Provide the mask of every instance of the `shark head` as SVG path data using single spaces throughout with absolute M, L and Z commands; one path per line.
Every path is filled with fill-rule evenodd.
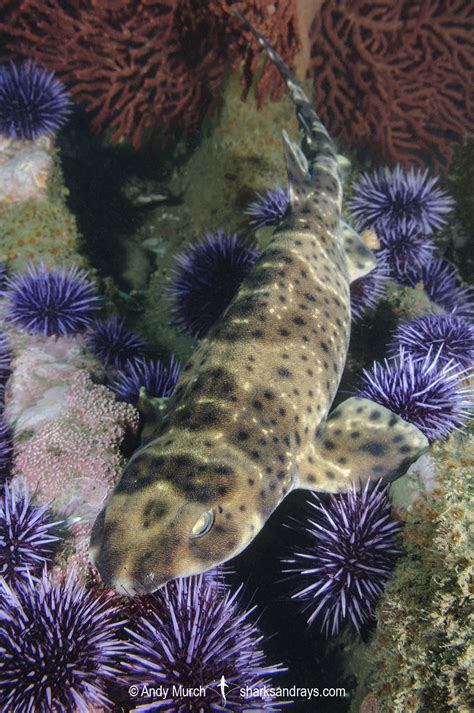
M 90 556 L 106 584 L 122 594 L 130 594 L 152 592 L 172 579 L 205 572 L 235 556 L 249 544 L 264 522 L 256 513 L 246 519 L 247 504 L 242 500 L 242 491 L 235 488 L 235 483 L 241 480 L 236 473 L 237 465 L 220 454 L 219 461 L 206 462 L 190 455 L 156 453 L 145 448 L 140 451 L 126 467 L 119 483 L 95 522 L 91 537 Z

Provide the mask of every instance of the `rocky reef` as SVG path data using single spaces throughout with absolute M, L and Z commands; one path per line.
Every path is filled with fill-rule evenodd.
M 352 710 L 368 711 L 369 701 L 379 713 L 415 711 L 438 713 L 454 710 L 466 713 L 472 709 L 472 657 L 474 653 L 474 625 L 470 594 L 472 583 L 472 525 L 474 477 L 474 432 L 453 437 L 447 441 L 436 443 L 425 457 L 407 475 L 392 486 L 391 492 L 395 510 L 403 524 L 402 545 L 405 554 L 398 564 L 375 612 L 377 624 L 371 643 L 359 646 L 353 653 L 352 661 L 358 661 L 359 687 Z
M 42 136 L 33 141 L 4 138 L 0 139 L 0 260 L 13 269 L 24 268 L 29 261 L 43 261 L 47 266 L 76 263 L 84 264 L 84 259 L 79 252 L 79 240 L 75 219 L 66 207 L 67 190 L 64 186 L 59 158 L 52 139 Z

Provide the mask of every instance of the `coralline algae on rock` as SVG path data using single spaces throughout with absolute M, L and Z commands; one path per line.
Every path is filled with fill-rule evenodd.
M 35 431 L 65 414 L 67 407 L 67 396 L 74 378 L 78 376 L 83 369 L 87 368 L 93 372 L 100 373 L 101 368 L 94 358 L 84 350 L 83 336 L 76 336 L 57 338 L 53 337 L 29 336 L 17 331 L 11 331 L 10 338 L 15 355 L 11 365 L 12 374 L 6 388 L 5 419 L 15 427 L 16 434 L 26 430 Z
M 86 371 L 80 371 L 72 377 L 70 385 L 65 395 L 66 407 L 65 411 L 41 427 L 27 440 L 18 442 L 14 466 L 14 472 L 25 480 L 30 492 L 35 492 L 39 500 L 51 502 L 54 509 L 62 514 L 92 522 L 99 511 L 106 496 L 117 480 L 124 462 L 118 448 L 128 428 L 137 428 L 138 414 L 132 406 L 115 401 L 113 394 L 105 386 L 94 384 Z
M 471 691 L 474 684 L 472 662 L 474 651 L 474 621 L 470 589 L 472 585 L 472 548 L 469 541 L 472 534 L 474 454 L 474 432 L 467 436 L 456 436 L 433 445 L 431 451 L 432 465 L 419 464 L 418 470 L 425 471 L 419 478 L 424 484 L 416 495 L 412 491 L 409 504 L 397 502 L 397 511 L 404 521 L 402 546 L 406 553 L 397 566 L 376 611 L 378 623 L 372 642 L 362 647 L 366 671 L 360 679 L 356 700 L 360 700 L 370 691 L 377 697 L 380 712 L 403 713 L 426 711 L 441 713 L 450 710 L 466 713 L 472 709 Z M 435 480 L 430 483 L 433 465 L 436 469 Z M 362 709 L 352 706 L 354 711 Z
M 53 170 L 52 141 L 44 137 L 33 142 L 25 141 L 9 141 L 0 136 L 0 201 L 7 203 L 17 203 L 32 199 L 46 199 L 48 183 Z
M 77 254 L 77 230 L 74 218 L 67 210 L 64 199 L 66 193 L 56 152 L 52 139 L 43 136 L 35 141 L 17 141 L 0 136 L 0 261 L 7 261 L 10 268 L 22 268 L 31 260 L 42 260 L 47 266 L 74 262 L 83 265 L 84 259 Z

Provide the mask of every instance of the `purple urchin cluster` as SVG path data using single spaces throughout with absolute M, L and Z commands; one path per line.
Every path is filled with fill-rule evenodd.
M 13 448 L 13 435 L 10 427 L 0 416 L 0 491 L 1 493 L 5 483 L 9 478 L 11 471 Z
M 27 493 L 21 493 L 18 487 L 13 482 L 11 485 L 5 484 L 3 493 L 0 497 L 0 575 L 11 585 L 17 586 L 18 582 L 25 582 L 34 577 L 42 567 L 51 557 L 54 543 L 59 539 L 51 533 L 59 523 L 53 522 L 47 506 L 35 506 Z
M 167 368 L 160 359 L 153 360 L 138 358 L 128 361 L 125 368 L 117 377 L 111 386 L 118 399 L 135 405 L 138 403 L 141 387 L 145 389 L 147 396 L 154 398 L 168 397 L 172 394 L 180 373 L 180 363 L 173 356 Z
M 11 62 L 0 67 L 0 134 L 13 139 L 35 139 L 41 136 L 54 134 L 64 123 L 70 111 L 70 101 L 65 86 L 55 77 L 53 72 L 37 66 L 31 61 L 27 60 L 18 66 Z
M 407 271 L 414 269 L 420 269 L 432 259 L 436 245 L 414 226 L 410 226 L 403 230 L 399 228 L 389 228 L 379 233 L 381 249 L 377 251 L 377 258 L 380 263 L 386 266 L 390 277 L 405 284 Z
M 124 663 L 131 679 L 139 684 L 153 685 L 158 681 L 169 689 L 205 687 L 205 695 L 169 699 L 146 704 L 145 710 L 190 710 L 203 711 L 243 710 L 276 711 L 276 702 L 260 697 L 247 700 L 240 696 L 240 687 L 260 688 L 269 683 L 267 677 L 283 670 L 280 666 L 265 665 L 264 653 L 261 647 L 263 637 L 251 619 L 252 610 L 241 610 L 239 603 L 239 591 L 233 594 L 212 578 L 199 575 L 173 581 L 153 594 L 143 598 L 144 616 L 138 616 L 126 631 L 129 635 L 131 648 Z M 219 684 L 223 675 L 229 687 L 226 691 L 227 703 L 224 707 Z
M 389 278 L 389 271 L 387 266 L 383 263 L 377 262 L 377 266 L 367 275 L 351 283 L 350 288 L 351 314 L 353 322 L 360 321 L 368 312 L 376 308 L 377 304 L 384 296 Z
M 27 271 L 7 278 L 5 294 L 7 299 L 6 318 L 31 334 L 45 336 L 67 336 L 84 330 L 92 323 L 93 317 L 101 301 L 96 293 L 94 283 L 87 279 L 87 273 L 76 267 L 49 270 L 41 263 L 39 267 L 30 265 Z
M 235 234 L 218 231 L 214 234 L 208 234 L 199 242 L 177 258 L 178 266 L 175 271 L 169 290 L 175 322 L 180 329 L 197 339 L 205 336 L 228 306 L 238 290 L 243 280 L 261 255 L 254 242 L 239 240 Z
M 438 178 L 429 176 L 428 171 L 423 172 L 419 170 L 404 171 L 398 164 L 393 171 L 386 167 L 379 169 L 372 173 L 364 173 L 359 180 L 353 184 L 349 207 L 356 221 L 356 230 L 363 230 L 369 227 L 381 232 L 391 229 L 403 232 L 414 229 L 427 236 L 447 222 L 445 216 L 452 209 L 454 201 L 446 192 L 436 186 Z
M 287 213 L 290 202 L 289 194 L 287 190 L 278 185 L 272 190 L 268 190 L 263 194 L 257 193 L 257 200 L 249 204 L 245 213 L 251 217 L 250 223 L 257 228 L 261 228 L 267 226 L 278 226 Z
M 458 285 L 459 276 L 456 267 L 442 257 L 433 259 L 420 267 L 409 269 L 405 275 L 404 284 L 414 287 L 418 284 L 422 285 L 430 300 L 439 305 L 449 313 L 461 317 L 471 318 L 474 314 L 473 290 Z
M 331 495 L 328 501 L 324 501 L 314 494 L 309 502 L 312 512 L 304 529 L 309 541 L 286 563 L 291 565 L 289 571 L 303 579 L 304 585 L 293 595 L 293 599 L 304 602 L 309 614 L 308 623 L 319 622 L 320 629 L 327 637 L 337 635 L 345 624 L 351 624 L 358 632 L 369 619 L 391 573 L 398 555 L 397 540 L 401 526 L 391 518 L 391 505 L 386 489 L 368 482 L 362 491 L 352 490 L 345 494 Z
M 456 362 L 464 369 L 474 366 L 474 325 L 465 319 L 448 314 L 432 314 L 427 316 L 417 317 L 406 321 L 399 325 L 393 335 L 392 342 L 392 352 L 398 352 L 401 347 L 415 359 L 425 358 L 430 353 L 439 352 L 439 360 L 446 362 L 451 361 Z
M 358 389 L 358 395 L 374 401 L 400 416 L 404 420 L 417 426 L 431 442 L 446 437 L 454 430 L 461 431 L 472 415 L 471 411 L 474 405 L 472 388 L 465 384 L 466 371 L 461 370 L 459 364 L 453 360 L 445 362 L 440 358 L 441 350 L 435 352 L 431 349 L 423 359 L 415 358 L 401 348 L 398 355 L 381 363 L 376 362 L 369 369 L 365 369 Z
M 147 345 L 143 339 L 126 328 L 123 320 L 114 315 L 107 320 L 96 322 L 86 335 L 86 344 L 90 350 L 106 368 L 111 367 L 115 369 L 124 369 L 128 361 L 137 357 L 143 356 Z
M 0 693 L 3 710 L 13 713 L 50 713 L 54 711 L 75 711 L 83 713 L 100 708 L 110 709 L 110 702 L 105 692 L 109 682 L 114 682 L 121 674 L 120 661 L 126 654 L 127 645 L 117 639 L 118 630 L 122 623 L 117 619 L 118 609 L 109 605 L 106 597 L 86 590 L 70 575 L 62 584 L 54 584 L 44 573 L 40 581 L 23 583 L 13 589 L 0 579 Z

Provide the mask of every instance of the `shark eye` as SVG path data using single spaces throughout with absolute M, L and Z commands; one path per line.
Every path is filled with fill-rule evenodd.
M 193 538 L 198 538 L 208 533 L 212 527 L 214 523 L 214 514 L 213 510 L 209 510 L 201 515 L 194 525 L 192 529 L 191 536 Z

